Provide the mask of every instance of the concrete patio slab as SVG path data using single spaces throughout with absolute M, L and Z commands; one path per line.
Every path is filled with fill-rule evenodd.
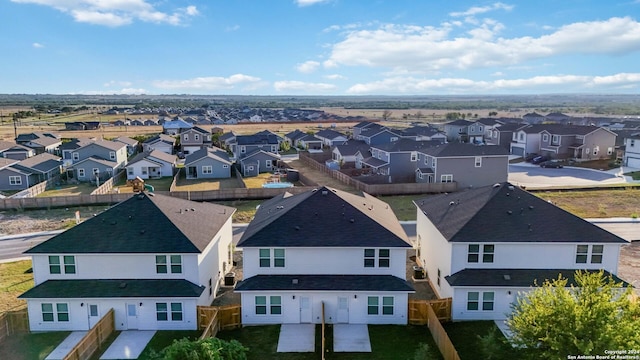
M 60 360 L 65 358 L 69 353 L 79 342 L 87 333 L 87 331 L 74 331 L 65 338 L 44 360 Z
M 283 324 L 281 327 L 277 348 L 277 352 L 315 352 L 315 324 Z
M 334 352 L 371 352 L 371 346 L 367 324 L 335 324 L 333 327 L 333 335 L 334 341 L 333 348 Z
M 129 330 L 123 331 L 120 334 L 99 359 L 137 359 L 151 339 L 155 335 L 156 331 L 148 331 Z

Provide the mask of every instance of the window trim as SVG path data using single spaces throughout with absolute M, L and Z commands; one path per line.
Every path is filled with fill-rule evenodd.
M 213 166 L 211 165 L 202 165 L 201 168 L 202 174 L 212 174 L 213 172 Z
M 477 311 L 488 312 L 495 311 L 495 291 L 468 291 L 467 294 L 467 300 L 466 311 Z
M 480 156 L 476 156 L 475 159 L 474 164 L 476 168 L 482 167 L 482 157 Z
M 379 296 L 373 295 L 371 296 L 367 296 L 367 316 L 393 316 L 395 312 L 395 296 Z
M 576 249 L 575 264 L 603 264 L 604 249 L 604 245 L 600 244 L 577 244 Z
M 282 295 L 255 295 L 254 298 L 254 312 L 256 316 L 282 316 L 283 313 L 282 308 Z
M 162 254 L 158 255 L 155 255 L 156 274 L 183 274 L 183 266 L 182 255 L 178 254 Z
M 15 186 L 22 185 L 22 177 L 20 176 L 9 176 L 9 185 Z
M 46 258 L 48 259 L 49 273 L 51 275 L 70 275 L 77 274 L 77 266 L 76 261 L 74 255 L 50 255 Z M 52 269 L 57 269 L 57 272 Z
M 441 177 L 440 182 L 443 183 L 452 183 L 453 181 L 453 174 L 442 174 Z
M 85 169 L 81 168 L 80 168 L 78 170 L 77 168 L 78 178 L 85 178 Z
M 111 160 L 115 160 L 116 158 L 116 152 L 112 151 L 110 151 L 109 154 L 109 156 Z
M 52 323 L 56 323 L 60 322 L 69 323 L 70 321 L 70 317 L 69 304 L 65 302 L 59 303 L 41 303 L 41 314 L 43 322 Z M 52 309 L 45 311 L 44 308 L 46 304 Z M 50 320 L 49 317 L 45 318 L 45 314 L 50 314 Z M 63 314 L 62 319 L 60 318 Z M 61 308 L 64 307 L 64 309 Z
M 542 137 L 542 141 L 544 142 L 548 142 L 549 140 L 549 134 L 543 134 Z

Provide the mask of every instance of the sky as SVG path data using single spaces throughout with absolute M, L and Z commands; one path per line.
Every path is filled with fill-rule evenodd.
M 638 94 L 640 89 L 640 0 L 447 1 L 439 0 L 0 0 L 0 94 L 140 94 L 249 95 L 404 95 L 603 94 Z

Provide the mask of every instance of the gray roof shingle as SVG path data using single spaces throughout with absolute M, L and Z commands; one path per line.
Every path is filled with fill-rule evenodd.
M 414 292 L 413 288 L 407 281 L 391 275 L 257 275 L 242 281 L 236 286 L 235 291 L 239 292 L 246 291 L 383 291 Z
M 131 298 L 158 297 L 162 298 L 183 297 L 199 297 L 205 288 L 183 279 L 84 279 L 82 280 L 48 280 L 23 293 L 19 298 L 29 299 L 74 298 Z
M 551 281 L 556 279 L 560 276 L 568 280 L 567 286 L 576 285 L 575 276 L 576 269 L 465 269 L 444 278 L 451 286 L 506 287 L 523 287 L 540 286 L 547 280 Z M 609 272 L 604 271 L 605 277 L 613 276 L 613 280 L 617 283 L 623 283 L 624 287 L 630 285 Z M 592 273 L 600 270 L 585 270 Z

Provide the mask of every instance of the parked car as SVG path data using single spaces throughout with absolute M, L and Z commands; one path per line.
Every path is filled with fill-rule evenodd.
M 538 156 L 532 159 L 531 162 L 533 164 L 539 164 L 546 161 L 550 160 L 550 158 L 546 156 L 540 155 L 542 156 Z
M 549 161 L 544 161 L 540 163 L 540 167 L 545 168 L 563 168 L 563 164 L 560 161 L 556 160 L 547 160 Z
M 527 155 L 526 155 L 524 159 L 526 162 L 530 162 L 535 158 L 541 155 L 537 154 L 538 153 L 531 153 Z

